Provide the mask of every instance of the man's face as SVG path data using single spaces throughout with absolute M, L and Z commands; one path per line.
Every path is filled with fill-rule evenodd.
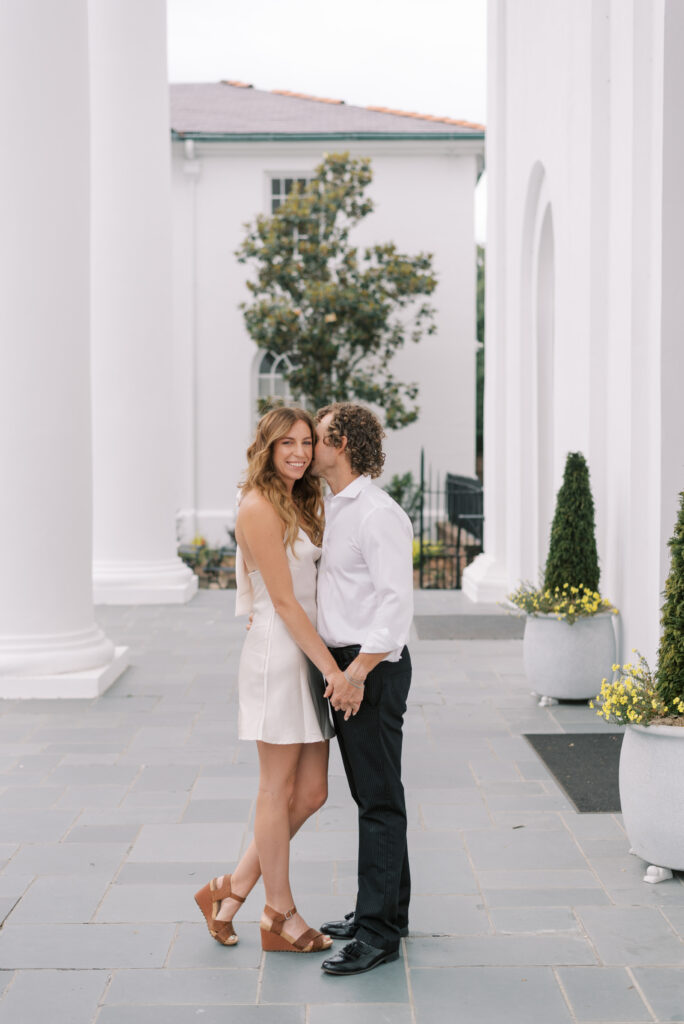
M 335 466 L 339 452 L 333 445 L 326 443 L 326 439 L 333 414 L 329 413 L 316 425 L 316 440 L 312 470 L 314 474 L 324 477 L 326 477 L 326 470 Z

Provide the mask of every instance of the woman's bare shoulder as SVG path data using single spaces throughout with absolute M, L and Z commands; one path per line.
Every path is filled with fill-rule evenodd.
M 238 521 L 261 522 L 270 522 L 275 520 L 279 520 L 279 516 L 271 502 L 260 492 L 256 489 L 252 489 L 243 496 L 240 502 L 238 513 Z

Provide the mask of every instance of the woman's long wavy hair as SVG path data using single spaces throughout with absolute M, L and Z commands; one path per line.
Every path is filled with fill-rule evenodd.
M 301 525 L 314 544 L 320 545 L 322 541 L 324 521 L 320 481 L 311 473 L 311 463 L 307 468 L 302 478 L 294 483 L 291 496 L 274 466 L 273 451 L 275 443 L 287 435 L 296 421 L 303 421 L 309 428 L 314 446 L 316 441 L 314 421 L 307 411 L 297 407 L 278 407 L 265 414 L 258 423 L 255 439 L 247 450 L 248 465 L 245 477 L 241 485 L 243 495 L 255 488 L 269 500 L 286 526 L 285 541 L 293 549 Z

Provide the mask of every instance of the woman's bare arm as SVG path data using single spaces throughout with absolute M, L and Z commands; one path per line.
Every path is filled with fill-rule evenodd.
M 242 500 L 236 526 L 236 534 L 246 559 L 259 570 L 277 613 L 300 648 L 326 678 L 344 677 L 294 594 L 291 574 L 283 539 L 283 523 L 268 500 L 252 492 Z

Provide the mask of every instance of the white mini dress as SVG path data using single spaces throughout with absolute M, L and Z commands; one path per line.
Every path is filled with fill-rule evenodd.
M 236 555 L 236 576 L 237 586 L 236 615 L 253 614 L 253 620 L 242 649 L 238 675 L 239 706 L 238 735 L 240 740 L 258 740 L 275 744 L 308 743 L 330 739 L 334 734 L 323 692 L 323 683 L 320 675 L 295 642 L 274 607 L 259 570 L 248 573 L 239 546 Z M 317 618 L 316 597 L 317 566 L 321 551 L 301 528 L 293 552 L 289 543 L 286 548 L 296 598 L 315 627 Z

